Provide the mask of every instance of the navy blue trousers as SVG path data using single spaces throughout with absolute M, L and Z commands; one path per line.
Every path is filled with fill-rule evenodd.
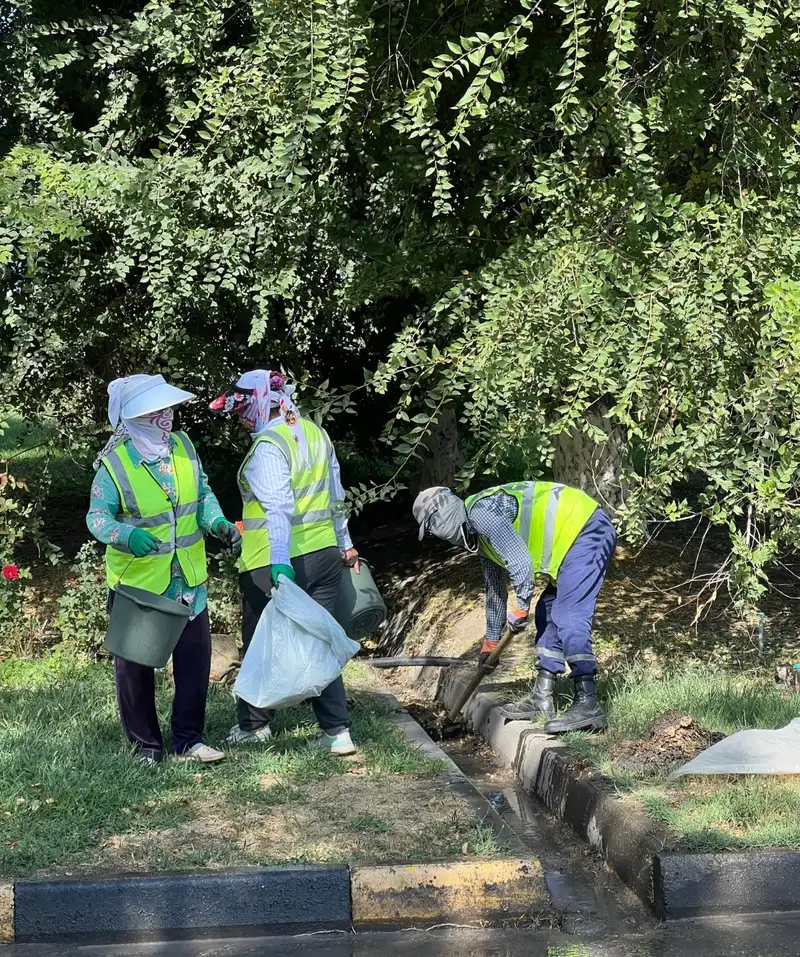
M 574 677 L 594 675 L 598 669 L 592 646 L 592 622 L 598 596 L 616 545 L 616 532 L 607 515 L 599 507 L 584 527 L 567 553 L 558 572 L 557 584 L 548 586 L 540 598 L 535 611 L 537 664 L 538 669 L 558 674 L 564 673 L 568 664 Z

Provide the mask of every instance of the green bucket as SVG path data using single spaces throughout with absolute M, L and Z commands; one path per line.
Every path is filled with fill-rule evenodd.
M 152 668 L 162 668 L 166 666 L 191 614 L 189 606 L 142 589 L 120 584 L 115 590 L 107 634 L 103 645 L 110 654 L 128 661 Z
M 360 571 L 357 575 L 354 568 L 343 567 L 340 589 L 333 617 L 341 624 L 348 636 L 354 640 L 359 641 L 374 633 L 386 617 L 387 609 L 374 581 L 370 566 L 364 559 L 359 559 Z

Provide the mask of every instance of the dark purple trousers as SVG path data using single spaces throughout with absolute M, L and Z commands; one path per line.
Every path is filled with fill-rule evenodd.
M 206 700 L 209 683 L 212 647 L 208 611 L 204 611 L 187 624 L 173 652 L 174 692 L 171 723 L 172 734 L 170 748 L 171 753 L 180 754 L 202 741 L 205 721 Z M 123 727 L 129 740 L 140 754 L 160 759 L 164 746 L 155 705 L 155 673 L 153 669 L 115 657 L 114 663 L 118 705 Z

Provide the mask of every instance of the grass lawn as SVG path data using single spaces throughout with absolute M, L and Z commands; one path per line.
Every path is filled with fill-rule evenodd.
M 706 730 L 728 734 L 748 728 L 779 728 L 800 715 L 800 695 L 778 690 L 768 676 L 726 674 L 698 663 L 671 670 L 638 665 L 620 674 L 608 673 L 601 687 L 612 730 L 603 736 L 568 735 L 568 745 L 574 753 L 592 763 L 616 784 L 624 800 L 636 801 L 651 816 L 665 823 L 675 832 L 677 844 L 690 850 L 705 851 L 780 846 L 800 848 L 800 777 L 775 778 L 766 776 L 697 777 L 666 784 L 666 779 L 673 766 L 662 768 L 654 773 L 637 775 L 620 767 L 618 745 L 643 737 L 656 718 L 671 710 L 690 714 Z
M 362 749 L 355 758 L 337 759 L 316 750 L 311 743 L 317 729 L 310 708 L 281 711 L 273 727 L 279 734 L 272 748 L 232 749 L 226 762 L 213 768 L 164 762 L 152 769 L 133 760 L 124 743 L 116 711 L 110 663 L 85 664 L 57 652 L 35 662 L 15 659 L 0 664 L 0 877 L 125 870 L 179 869 L 293 862 L 377 862 L 449 859 L 463 854 L 491 856 L 502 852 L 489 828 L 475 820 L 466 802 L 447 788 L 442 764 L 427 758 L 400 735 L 380 701 L 366 690 L 364 674 L 353 665 L 347 685 L 354 700 L 354 738 Z M 221 746 L 234 718 L 230 690 L 212 686 L 209 701 L 207 742 Z M 170 697 L 166 677 L 160 672 L 159 710 L 166 728 Z

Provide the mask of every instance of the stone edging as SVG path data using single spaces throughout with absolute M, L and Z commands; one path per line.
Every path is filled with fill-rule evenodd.
M 391 695 L 382 695 L 399 730 L 429 756 L 443 762 L 449 786 L 458 792 L 507 845 L 511 856 L 498 860 L 467 859 L 439 863 L 348 866 L 286 866 L 218 871 L 124 875 L 103 879 L 0 882 L 0 943 L 54 942 L 117 943 L 132 941 L 289 934 L 432 925 L 453 920 L 483 924 L 509 921 L 535 923 L 551 913 L 551 902 L 541 864 L 527 854 L 525 847 L 456 766 Z
M 535 731 L 523 722 L 505 722 L 498 709 L 505 702 L 501 686 L 493 685 L 490 690 L 476 693 L 462 711 L 467 723 L 487 741 L 499 758 L 513 769 L 524 788 L 600 853 L 617 875 L 635 891 L 660 920 L 800 909 L 800 853 L 780 850 L 757 852 L 712 854 L 673 853 L 667 850 L 670 842 L 668 829 L 618 800 L 609 781 L 579 769 L 569 758 L 562 743 Z M 470 678 L 453 673 L 443 683 L 439 702 L 449 710 Z

